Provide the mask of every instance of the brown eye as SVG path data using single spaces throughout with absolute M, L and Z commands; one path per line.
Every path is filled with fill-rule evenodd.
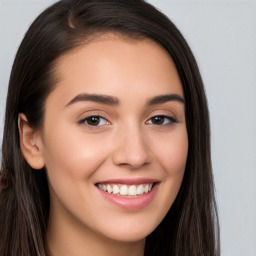
M 100 116 L 90 116 L 88 117 L 87 117 L 79 122 L 79 123 L 84 124 L 88 126 L 93 126 L 97 127 L 102 126 L 108 124 L 108 121 L 104 118 Z
M 147 123 L 155 125 L 167 125 L 172 123 L 177 122 L 175 118 L 171 116 L 167 116 L 162 115 L 158 116 L 155 116 L 151 118 L 147 121 Z
M 95 126 L 99 125 L 100 121 L 100 117 L 98 116 L 94 116 L 87 118 L 87 120 L 86 120 L 88 125 Z
M 162 125 L 164 123 L 165 119 L 165 117 L 161 116 L 157 116 L 152 118 L 152 123 L 158 125 Z

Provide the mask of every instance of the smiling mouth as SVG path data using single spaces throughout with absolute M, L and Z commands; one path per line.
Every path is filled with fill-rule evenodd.
M 100 183 L 95 185 L 101 190 L 110 194 L 111 194 L 122 197 L 135 197 L 140 196 L 144 194 L 146 194 L 150 192 L 154 185 L 154 183 L 136 184 L 127 185 L 129 184 L 102 184 Z

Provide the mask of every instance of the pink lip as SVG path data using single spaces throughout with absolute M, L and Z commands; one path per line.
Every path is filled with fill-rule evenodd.
M 110 202 L 124 209 L 129 210 L 139 210 L 145 207 L 150 204 L 157 192 L 159 185 L 159 183 L 155 183 L 151 191 L 145 194 L 139 195 L 135 197 L 124 197 L 111 194 L 102 190 L 97 187 L 98 190 L 103 197 Z M 103 183 L 116 183 L 123 184 L 121 183 L 128 184 L 135 184 L 152 183 L 150 182 L 142 182 L 136 183 L 132 182 L 132 183 L 123 182 L 117 181 L 113 182 L 113 180 L 106 182 Z

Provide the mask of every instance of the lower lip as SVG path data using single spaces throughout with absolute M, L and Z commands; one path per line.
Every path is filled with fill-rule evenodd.
M 124 197 L 115 195 L 104 191 L 98 188 L 99 191 L 104 198 L 110 202 L 124 209 L 131 210 L 139 210 L 145 207 L 150 204 L 157 192 L 158 186 L 160 184 L 155 184 L 151 190 L 151 191 L 145 194 L 140 195 L 135 197 Z

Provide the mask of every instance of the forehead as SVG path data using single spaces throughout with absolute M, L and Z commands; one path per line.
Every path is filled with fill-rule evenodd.
M 132 39 L 110 34 L 94 38 L 88 42 L 72 51 L 59 58 L 55 66 L 55 75 L 57 78 L 55 93 L 62 94 L 63 98 L 69 98 L 79 93 L 90 93 L 111 94 L 130 95 L 131 92 L 144 95 L 150 97 L 154 94 L 167 93 L 175 93 L 183 95 L 180 79 L 175 66 L 168 52 L 160 45 L 148 39 Z

